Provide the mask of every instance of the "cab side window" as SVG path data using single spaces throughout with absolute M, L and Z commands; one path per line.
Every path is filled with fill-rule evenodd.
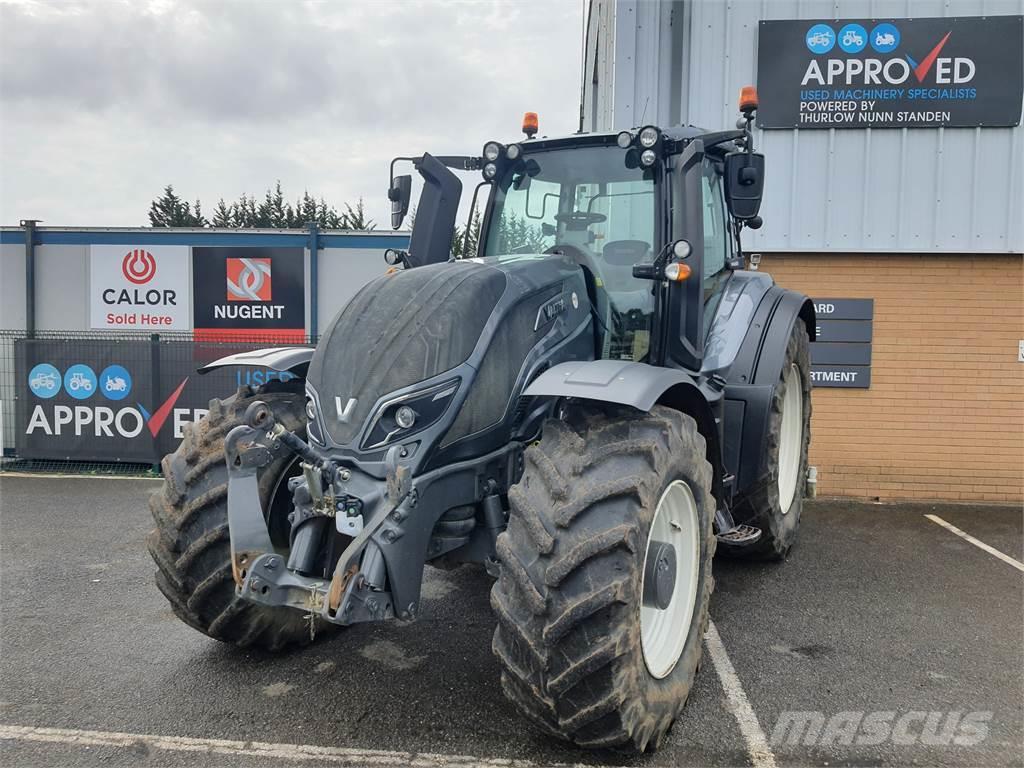
M 709 160 L 704 159 L 702 172 L 702 200 L 704 239 L 704 254 L 703 275 L 705 289 L 709 288 L 718 274 L 723 271 L 729 256 L 730 241 L 725 212 L 721 178 Z

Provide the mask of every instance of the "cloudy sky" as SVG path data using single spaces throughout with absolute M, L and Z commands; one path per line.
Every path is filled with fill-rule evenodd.
M 318 3 L 278 0 L 271 2 L 4 2 L 0 0 L 0 224 L 13 225 L 23 218 L 43 219 L 45 225 L 132 226 L 147 225 L 148 204 L 168 184 L 209 212 L 221 196 L 230 202 L 242 193 L 260 195 L 279 178 L 287 197 L 294 199 L 306 189 L 336 205 L 362 197 L 380 228 L 385 223 L 388 161 L 397 154 L 478 152 L 485 139 L 515 139 L 524 110 L 539 112 L 542 133 L 572 133 L 578 123 L 582 0 L 497 0 L 493 2 L 345 1 Z

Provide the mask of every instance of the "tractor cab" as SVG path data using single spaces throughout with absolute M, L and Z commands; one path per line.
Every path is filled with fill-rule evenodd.
M 634 361 L 700 370 L 707 325 L 704 318 L 714 313 L 729 271 L 744 266 L 739 236 L 743 226 L 760 227 L 757 214 L 763 182 L 764 156 L 754 153 L 750 126 L 757 98 L 745 90 L 741 97 L 744 115 L 737 130 L 711 133 L 690 127 L 663 129 L 652 126 L 612 133 L 536 139 L 536 114 L 528 113 L 523 125 L 527 140 L 511 143 L 487 141 L 480 156 L 412 159 L 426 182 L 419 210 L 448 211 L 452 223 L 417 217 L 431 232 L 414 230 L 410 253 L 390 257 L 412 266 L 450 258 L 451 242 L 437 246 L 437 232 L 452 232 L 462 183 L 447 169 L 480 170 L 484 178 L 474 195 L 470 219 L 481 187 L 490 187 L 475 256 L 499 262 L 554 254 L 582 268 L 595 326 L 595 358 Z M 399 227 L 408 206 L 409 177 L 392 177 L 393 225 Z

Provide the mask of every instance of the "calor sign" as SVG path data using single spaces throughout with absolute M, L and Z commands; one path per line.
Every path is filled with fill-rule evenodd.
M 98 329 L 167 330 L 188 330 L 190 326 L 189 292 L 189 248 L 182 246 L 92 245 L 90 249 L 90 274 L 89 297 L 91 328 Z

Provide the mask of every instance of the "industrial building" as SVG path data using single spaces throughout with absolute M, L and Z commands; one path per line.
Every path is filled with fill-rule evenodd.
M 737 96 L 742 85 L 757 84 L 761 102 L 756 142 L 767 163 L 761 230 L 744 232 L 744 246 L 780 284 L 806 293 L 818 303 L 819 341 L 812 353 L 814 383 L 811 464 L 818 468 L 818 493 L 883 499 L 909 498 L 1020 503 L 1024 495 L 1024 194 L 1024 131 L 1021 127 L 1021 1 L 962 0 L 958 2 L 721 2 L 593 0 L 589 6 L 581 118 L 583 130 L 600 131 L 645 125 L 691 124 L 709 129 L 733 127 Z M 895 109 L 870 108 L 867 97 L 894 99 Z M 914 96 L 929 109 L 902 108 L 901 97 Z M 824 113 L 837 122 L 806 122 L 801 114 Z M 878 68 L 878 87 L 855 73 Z M 837 73 L 831 88 L 821 88 L 831 69 Z M 942 97 L 964 97 L 947 107 Z

